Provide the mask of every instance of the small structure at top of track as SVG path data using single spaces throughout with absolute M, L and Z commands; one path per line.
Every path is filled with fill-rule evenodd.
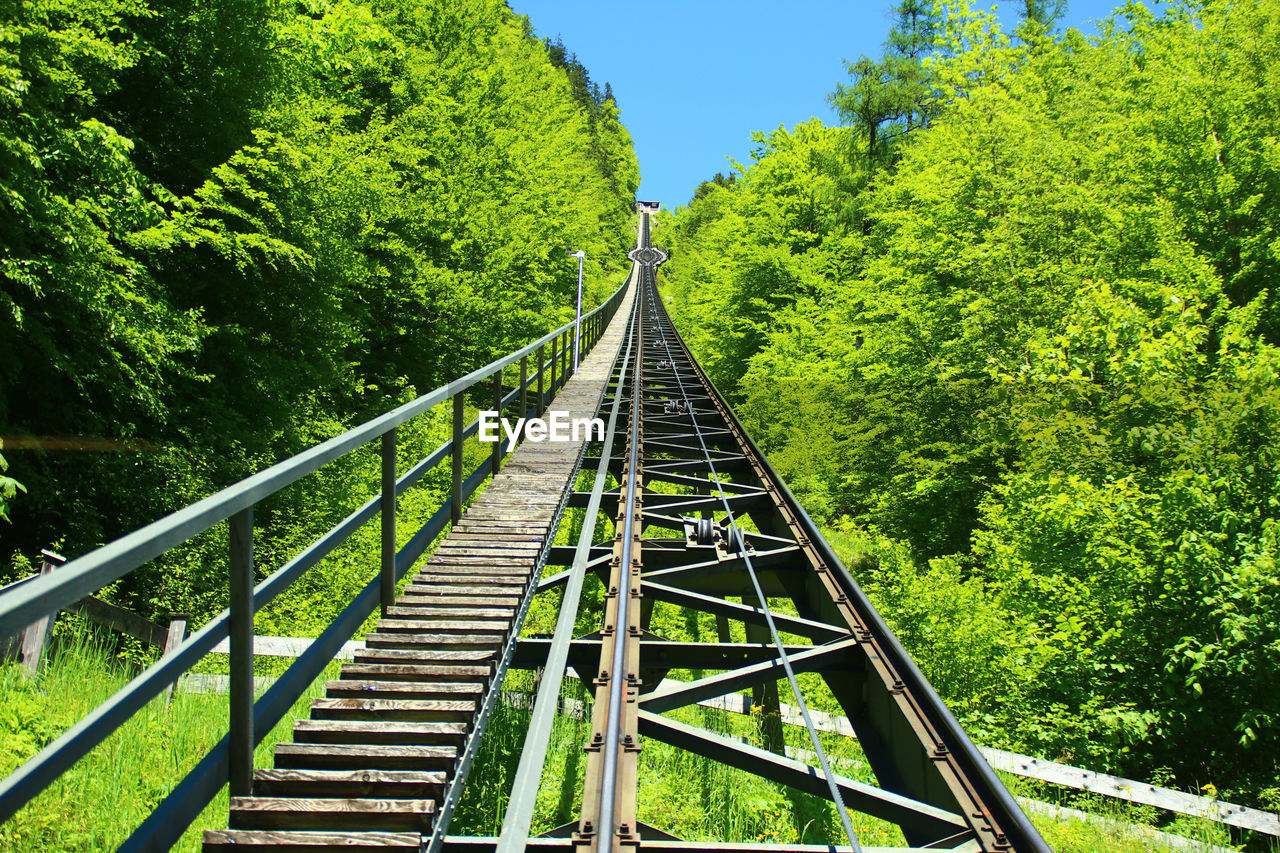
M 668 260 L 668 255 L 663 251 L 655 247 L 644 246 L 646 247 L 640 247 L 629 252 L 627 257 L 637 263 L 657 266 Z

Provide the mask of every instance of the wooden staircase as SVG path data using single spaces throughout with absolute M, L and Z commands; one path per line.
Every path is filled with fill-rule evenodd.
M 352 662 L 343 666 L 338 680 L 328 682 L 325 697 L 313 701 L 310 718 L 295 723 L 294 742 L 275 746 L 275 767 L 254 773 L 254 796 L 231 799 L 229 829 L 205 832 L 205 851 L 247 846 L 266 851 L 310 851 L 364 849 L 418 851 L 422 833 L 429 833 L 436 810 L 493 671 L 493 663 L 529 583 L 546 531 L 491 534 L 492 522 L 467 516 L 415 576 Z M 457 542 L 473 530 L 483 538 Z
M 326 697 L 313 700 L 310 718 L 295 723 L 294 742 L 275 746 L 275 768 L 255 771 L 252 796 L 231 798 L 229 828 L 204 832 L 206 852 L 247 846 L 260 851 L 313 851 L 365 849 L 418 851 L 424 834 L 428 834 L 493 675 L 497 657 L 523 599 L 536 579 L 539 559 L 575 475 L 584 442 L 523 443 L 425 563 L 421 565 L 354 658 L 326 688 Z M 595 416 L 612 372 L 634 298 L 634 285 L 601 339 L 551 405 L 571 418 Z

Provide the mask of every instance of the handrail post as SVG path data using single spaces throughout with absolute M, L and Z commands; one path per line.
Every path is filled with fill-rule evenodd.
M 190 614 L 171 613 L 166 635 L 166 640 L 162 655 L 168 655 L 179 647 L 186 637 L 187 626 L 190 620 Z M 170 706 L 176 683 L 175 682 L 168 685 L 164 692 L 166 709 Z
M 557 373 L 559 362 L 558 347 L 561 336 L 557 335 L 552 339 L 551 358 L 551 370 L 550 387 L 549 389 L 553 399 L 557 386 Z
M 381 500 L 380 504 L 381 524 L 381 559 L 380 582 L 381 612 L 384 619 L 395 598 L 396 512 L 397 447 L 395 427 L 382 434 L 381 445 Z
M 504 454 L 504 439 L 502 427 L 499 426 L 498 440 L 494 442 L 491 458 L 491 474 L 496 477 L 500 469 L 502 458 Z M 500 423 L 503 412 L 502 400 L 503 394 L 503 368 L 498 368 L 494 375 L 494 406 Z
M 561 335 L 562 342 L 561 353 L 561 366 L 560 377 L 561 387 L 566 382 L 569 375 L 569 345 L 571 332 L 567 330 Z
M 463 459 L 462 455 L 465 399 L 463 393 L 459 392 L 453 396 L 453 415 L 451 453 L 452 472 L 451 493 L 451 521 L 456 524 L 462 516 Z
M 540 415 L 543 411 L 545 402 L 544 385 L 544 373 L 546 365 L 545 356 L 545 345 L 540 345 L 538 351 L 538 360 L 537 381 L 538 391 L 536 409 L 535 415 Z
M 229 779 L 231 796 L 249 796 L 252 788 L 254 739 L 253 720 L 254 689 L 253 670 L 254 611 L 253 606 L 253 506 L 233 514 L 229 520 L 230 544 L 230 672 L 229 695 L 230 726 L 229 731 Z
M 57 616 L 57 611 L 35 621 L 19 634 L 20 650 L 21 659 L 30 677 L 39 676 L 41 658 L 48 641 L 50 630 Z M 48 550 L 41 550 L 43 560 L 39 576 L 48 575 L 66 562 L 65 557 Z
M 523 419 L 528 417 L 528 355 L 521 358 L 520 379 L 519 406 L 518 417 Z

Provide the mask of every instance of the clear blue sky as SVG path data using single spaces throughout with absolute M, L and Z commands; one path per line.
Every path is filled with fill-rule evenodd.
M 889 27 L 888 0 L 774 0 L 652 0 L 646 3 L 618 3 L 607 0 L 507 0 L 515 12 L 529 16 L 539 36 L 562 39 L 600 85 L 611 82 L 625 123 L 634 139 L 642 176 L 639 198 L 657 200 L 670 207 L 686 203 L 699 182 L 731 169 L 727 156 L 745 163 L 753 146 L 750 134 L 817 117 L 834 124 L 837 120 L 825 98 L 846 76 L 843 61 L 864 54 L 877 58 Z M 1062 24 L 1093 34 L 1092 22 L 1106 17 L 1122 0 L 1072 0 Z M 1016 18 L 1013 4 L 1001 2 L 999 11 L 1007 22 Z

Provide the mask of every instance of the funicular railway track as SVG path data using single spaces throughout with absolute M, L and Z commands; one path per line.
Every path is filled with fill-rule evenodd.
M 395 551 L 394 512 L 384 515 L 382 617 L 360 651 L 295 726 L 293 742 L 276 745 L 274 767 L 252 769 L 253 728 L 231 751 L 232 795 L 228 829 L 205 832 L 204 849 L 471 851 L 542 849 L 721 851 L 861 849 L 858 813 L 899 827 L 907 849 L 1048 851 L 1045 844 L 897 641 L 693 358 L 664 309 L 655 274 L 665 255 L 650 245 L 648 212 L 642 212 L 629 289 L 591 331 L 595 347 L 549 406 L 575 417 L 596 415 L 605 425 L 604 436 L 562 443 L 523 443 L 509 457 L 494 449 L 491 485 L 464 511 L 463 436 L 461 390 L 454 394 L 453 482 L 452 527 L 425 561 Z M 776 845 L 680 840 L 661 825 L 662 804 L 642 801 L 645 741 L 665 743 L 834 803 L 838 819 L 831 845 Z M 490 838 L 449 834 L 452 821 L 511 667 L 541 671 L 501 833 Z M 533 812 L 564 680 L 576 675 L 594 691 L 579 817 L 549 832 L 533 833 Z M 680 709 L 748 689 L 767 720 L 760 747 L 691 725 Z M 847 716 L 877 784 L 845 777 L 827 754 L 808 707 L 814 700 Z M 186 781 L 122 849 L 161 849 L 181 831 L 163 827 L 204 807 L 193 795 L 180 800 Z M 653 617 L 659 605 L 715 622 L 716 641 L 658 636 Z M 535 595 L 561 595 L 552 636 L 521 639 L 521 627 Z M 519 412 L 541 411 L 544 358 L 538 349 L 538 406 L 528 409 L 526 358 L 517 390 L 507 391 L 498 365 L 493 396 L 499 410 L 519 396 Z M 787 748 L 778 713 L 783 700 L 798 708 L 809 748 Z M 380 436 L 393 461 L 383 469 L 384 509 L 395 509 L 394 422 Z M 599 612 L 599 630 L 575 637 L 574 626 L 584 611 Z M 589 575 L 603 583 L 602 607 L 587 595 Z M 394 601 L 394 579 L 413 572 Z M 668 679 L 673 670 L 696 672 L 688 681 Z M 236 670 L 236 627 L 232 626 L 232 669 Z M 232 733 L 238 701 L 233 674 Z
M 574 573 L 590 564 L 605 582 L 606 604 L 598 644 L 570 643 L 569 661 L 597 685 L 581 818 L 559 832 L 575 846 L 606 850 L 637 845 L 647 849 L 759 849 L 742 844 L 685 844 L 638 820 L 638 755 L 645 738 L 652 738 L 834 801 L 849 848 L 860 847 L 849 812 L 857 810 L 899 825 L 910 847 L 967 850 L 1044 850 L 1048 849 L 726 405 L 673 327 L 657 290 L 655 268 L 666 257 L 649 248 L 648 216 L 643 214 L 638 251 L 640 293 L 612 391 L 616 404 L 629 408 L 629 423 L 613 430 L 593 461 L 614 473 L 616 489 L 575 493 L 569 503 L 614 516 L 615 539 L 609 552 L 561 549 L 560 559 L 571 571 L 544 579 L 543 586 L 576 580 Z M 786 756 L 778 733 L 769 752 L 667 718 L 664 713 L 751 686 L 756 701 L 777 710 L 779 681 L 788 686 L 809 733 L 816 768 Z M 825 754 L 795 675 L 815 672 L 853 725 L 879 787 L 839 777 Z M 672 642 L 649 632 L 656 602 L 715 615 L 719 643 Z M 523 763 L 498 849 L 519 849 L 527 831 L 527 812 L 519 809 L 538 777 L 536 760 Z M 553 696 L 557 661 L 529 653 L 523 664 L 545 664 L 542 701 Z M 660 683 L 673 667 L 719 671 L 690 683 Z M 733 643 L 730 621 L 742 622 L 747 643 Z M 576 607 L 576 597 L 566 595 L 564 607 Z M 550 648 L 568 640 L 558 633 Z M 478 839 L 469 847 L 490 849 Z

